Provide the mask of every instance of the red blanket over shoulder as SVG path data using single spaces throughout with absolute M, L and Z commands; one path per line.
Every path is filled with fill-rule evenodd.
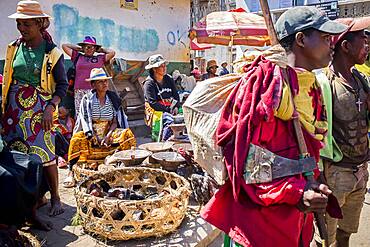
M 226 102 L 217 131 L 218 143 L 223 148 L 227 170 L 230 178 L 218 191 L 202 210 L 201 215 L 209 222 L 225 232 L 235 241 L 245 246 L 298 246 L 301 237 L 305 247 L 309 245 L 312 236 L 313 220 L 312 214 L 303 215 L 295 206 L 301 198 L 306 181 L 301 175 L 293 176 L 275 180 L 270 183 L 247 185 L 243 179 L 244 162 L 248 153 L 249 145 L 251 143 L 264 147 L 281 156 L 298 160 L 299 154 L 292 121 L 283 121 L 274 116 L 274 95 L 281 82 L 280 74 L 274 73 L 276 65 L 265 59 L 261 56 L 257 59 L 246 70 L 246 74 L 238 83 Z M 303 130 L 308 149 L 311 155 L 318 160 L 321 143 Z M 291 67 L 288 71 L 291 81 L 291 87 L 294 92 L 298 92 L 297 75 Z

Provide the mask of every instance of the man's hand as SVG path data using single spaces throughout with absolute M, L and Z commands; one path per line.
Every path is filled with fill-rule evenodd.
M 301 211 L 306 213 L 309 212 L 325 213 L 327 205 L 328 199 L 328 195 L 332 193 L 332 192 L 328 187 L 327 185 L 323 184 L 319 184 L 315 182 L 308 181 L 306 185 L 304 193 L 300 201 L 297 205 L 297 208 Z
M 44 111 L 43 116 L 42 123 L 42 127 L 44 131 L 48 131 L 51 130 L 53 123 L 53 106 L 51 105 L 47 105 Z

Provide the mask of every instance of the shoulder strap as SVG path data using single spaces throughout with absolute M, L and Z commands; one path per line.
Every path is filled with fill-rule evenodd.
M 359 79 L 359 80 L 361 83 L 365 92 L 368 93 L 370 93 L 369 83 L 368 81 L 365 77 L 365 75 L 364 75 L 356 69 L 354 68 L 352 71 L 355 76 L 355 78 Z

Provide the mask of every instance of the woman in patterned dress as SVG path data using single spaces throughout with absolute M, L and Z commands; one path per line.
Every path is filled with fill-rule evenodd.
M 9 17 L 15 19 L 21 37 L 8 45 L 4 70 L 4 78 L 2 86 L 2 99 L 4 139 L 9 148 L 29 154 L 35 159 L 43 164 L 43 169 L 50 188 L 51 198 L 51 208 L 48 215 L 54 216 L 64 212 L 60 199 L 58 189 L 58 175 L 55 151 L 55 132 L 53 128 L 53 118 L 60 100 L 65 96 L 68 85 L 64 68 L 64 60 L 62 52 L 57 48 L 47 30 L 50 16 L 42 12 L 40 5 L 37 1 L 26 0 L 18 3 L 17 12 Z M 42 199 L 47 200 L 41 194 Z

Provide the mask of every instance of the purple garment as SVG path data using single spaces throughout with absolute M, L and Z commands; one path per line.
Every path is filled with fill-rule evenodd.
M 90 78 L 90 73 L 93 68 L 101 68 L 104 66 L 105 60 L 105 54 L 100 54 L 95 56 L 89 57 L 82 54 L 78 56 L 78 52 L 74 50 L 72 56 L 71 60 L 73 61 L 78 57 L 78 60 L 76 64 L 76 73 L 75 80 L 74 89 L 83 89 L 85 90 L 92 89 L 90 82 L 86 81 L 86 79 Z

